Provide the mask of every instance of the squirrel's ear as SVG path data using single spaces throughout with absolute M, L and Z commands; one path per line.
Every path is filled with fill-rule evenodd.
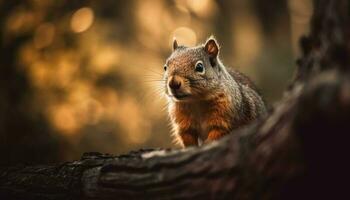
M 206 42 L 204 48 L 207 53 L 212 57 L 216 57 L 218 55 L 219 51 L 219 46 L 217 42 L 214 37 L 210 37 Z
M 173 51 L 175 51 L 177 49 L 178 45 L 176 38 L 174 36 L 173 41 Z

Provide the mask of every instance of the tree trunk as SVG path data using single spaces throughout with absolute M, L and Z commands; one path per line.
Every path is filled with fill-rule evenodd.
M 315 9 L 309 36 L 301 39 L 302 56 L 298 61 L 298 69 L 294 80 L 282 99 L 271 111 L 268 117 L 232 134 L 221 140 L 198 148 L 190 148 L 182 150 L 139 150 L 126 155 L 114 156 L 97 153 L 87 153 L 78 161 L 48 166 L 30 166 L 2 167 L 0 173 L 0 199 L 7 199 L 196 199 L 200 198 L 205 199 L 336 199 L 347 192 L 346 184 L 341 184 L 347 179 L 346 174 L 349 168 L 344 161 L 349 150 L 347 136 L 350 132 L 350 78 L 349 74 L 350 54 L 350 3 L 346 0 L 320 0 L 315 2 Z

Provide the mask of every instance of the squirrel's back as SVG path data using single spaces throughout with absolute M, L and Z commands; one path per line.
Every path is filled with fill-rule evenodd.
M 244 125 L 257 118 L 261 116 L 266 114 L 266 107 L 265 102 L 255 84 L 245 75 L 239 71 L 231 68 L 226 68 L 228 73 L 230 74 L 233 79 L 237 84 L 234 84 L 230 86 L 233 87 L 238 87 L 238 91 L 240 91 L 241 101 L 240 108 L 237 110 L 241 113 L 239 114 L 240 118 L 239 120 L 240 122 L 240 126 Z

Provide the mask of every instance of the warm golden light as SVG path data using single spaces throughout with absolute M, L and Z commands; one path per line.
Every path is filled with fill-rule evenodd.
M 291 38 L 293 46 L 293 50 L 296 58 L 299 53 L 299 45 L 298 39 L 299 41 L 300 36 L 304 35 L 308 31 L 309 23 L 312 14 L 313 8 L 313 4 L 311 0 L 289 0 L 288 3 L 289 8 L 290 12 L 290 18 L 291 24 L 290 22 L 291 32 Z
M 20 11 L 15 12 L 11 15 L 9 17 L 7 20 L 6 25 L 6 30 L 11 33 L 19 33 L 22 31 L 27 31 L 33 26 L 36 19 L 35 20 L 35 15 L 31 12 L 26 11 L 22 10 L 18 10 Z
M 91 68 L 93 71 L 98 73 L 101 74 L 107 73 L 113 66 L 119 63 L 120 57 L 120 50 L 117 49 L 119 48 L 106 47 L 101 49 L 97 51 L 97 53 L 92 59 L 92 63 Z
M 174 37 L 176 38 L 179 43 L 179 44 L 188 46 L 192 46 L 196 45 L 197 37 L 194 31 L 191 29 L 187 27 L 180 27 L 175 30 L 174 31 L 170 38 L 170 42 L 172 43 Z
M 216 1 L 208 0 L 175 0 L 176 7 L 181 11 L 184 12 L 188 12 L 190 11 L 201 17 L 211 17 L 215 15 L 217 11 L 217 6 L 215 2 Z
M 311 12 L 309 4 L 312 0 L 288 0 L 291 14 L 286 23 L 283 19 L 271 20 L 271 27 L 265 27 L 252 1 L 178 0 L 168 1 L 158 0 L 112 1 L 108 3 L 100 1 L 80 1 L 71 6 L 69 2 L 31 0 L 30 4 L 20 3 L 13 5 L 13 9 L 4 14 L 4 46 L 17 48 L 17 50 L 9 49 L 14 56 L 8 59 L 15 59 L 7 67 L 18 67 L 18 72 L 26 76 L 29 91 L 28 100 L 28 112 L 36 111 L 44 119 L 39 123 L 46 123 L 50 128 L 50 134 L 58 134 L 80 152 L 94 150 L 104 152 L 117 153 L 144 147 L 171 146 L 171 140 L 167 117 L 167 100 L 164 93 L 165 83 L 163 76 L 166 59 L 171 53 L 174 36 L 180 45 L 191 47 L 204 42 L 211 35 L 215 35 L 222 49 L 220 55 L 226 65 L 243 69 L 260 79 L 260 71 L 270 57 L 262 54 L 273 50 L 280 51 L 287 47 L 290 37 L 288 28 L 290 20 L 293 39 L 302 30 Z M 278 60 L 285 60 L 289 57 L 282 54 Z M 284 45 L 270 47 L 277 41 Z M 265 28 L 270 29 L 271 35 L 265 33 Z M 70 153 L 75 156 L 80 153 Z
M 43 23 L 45 24 L 41 24 L 36 30 L 34 37 L 34 43 L 36 48 L 40 49 L 48 46 L 52 43 L 55 33 L 55 28 L 53 24 L 49 23 Z
M 92 9 L 87 7 L 82 7 L 84 8 L 81 8 L 74 13 L 71 19 L 71 28 L 74 32 L 78 33 L 86 31 L 92 24 L 94 20 L 94 13 Z
M 236 62 L 241 66 L 248 66 L 252 64 L 251 62 L 254 61 L 260 52 L 262 44 L 261 31 L 260 27 L 256 18 L 251 16 L 247 16 L 242 19 L 236 20 L 235 19 L 233 27 L 240 27 L 233 30 L 233 42 L 234 49 L 236 56 Z
M 66 134 L 74 134 L 80 126 L 77 120 L 77 116 L 75 116 L 74 112 L 74 108 L 73 106 L 65 105 L 60 105 L 53 108 L 50 113 L 52 122 L 54 127 L 55 127 L 63 133 Z
M 145 119 L 142 112 L 141 111 L 141 105 L 136 102 L 133 97 L 127 97 L 123 99 L 122 99 L 119 104 L 117 110 L 116 116 L 119 123 L 128 125 L 123 127 L 127 132 L 128 134 L 126 136 L 130 143 L 141 144 L 145 142 L 150 136 L 149 127 L 145 121 Z
M 50 75 L 52 71 L 49 67 L 47 67 L 46 63 L 42 61 L 37 61 L 30 66 L 29 75 L 33 85 L 39 88 L 44 88 L 49 86 L 50 84 Z
M 159 27 L 162 21 L 161 15 L 162 16 L 163 5 L 162 5 L 161 1 L 157 1 L 155 4 L 156 1 L 139 1 L 137 7 L 136 14 L 141 27 L 148 32 L 154 34 L 159 35 L 162 31 L 163 30 Z
M 215 4 L 216 3 L 211 0 L 187 0 L 187 4 L 190 9 L 197 14 L 203 17 L 209 17 L 213 16 L 216 12 L 216 8 L 217 9 Z
M 186 3 L 186 0 L 175 0 L 176 7 L 181 11 L 185 12 L 189 12 L 187 11 L 189 10 Z

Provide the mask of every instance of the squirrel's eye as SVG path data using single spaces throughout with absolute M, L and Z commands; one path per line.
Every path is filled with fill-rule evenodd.
M 165 64 L 164 66 L 164 71 L 168 70 L 167 69 L 167 66 Z
M 198 61 L 195 67 L 195 71 L 199 73 L 203 74 L 205 70 L 204 67 L 203 63 L 200 61 Z

